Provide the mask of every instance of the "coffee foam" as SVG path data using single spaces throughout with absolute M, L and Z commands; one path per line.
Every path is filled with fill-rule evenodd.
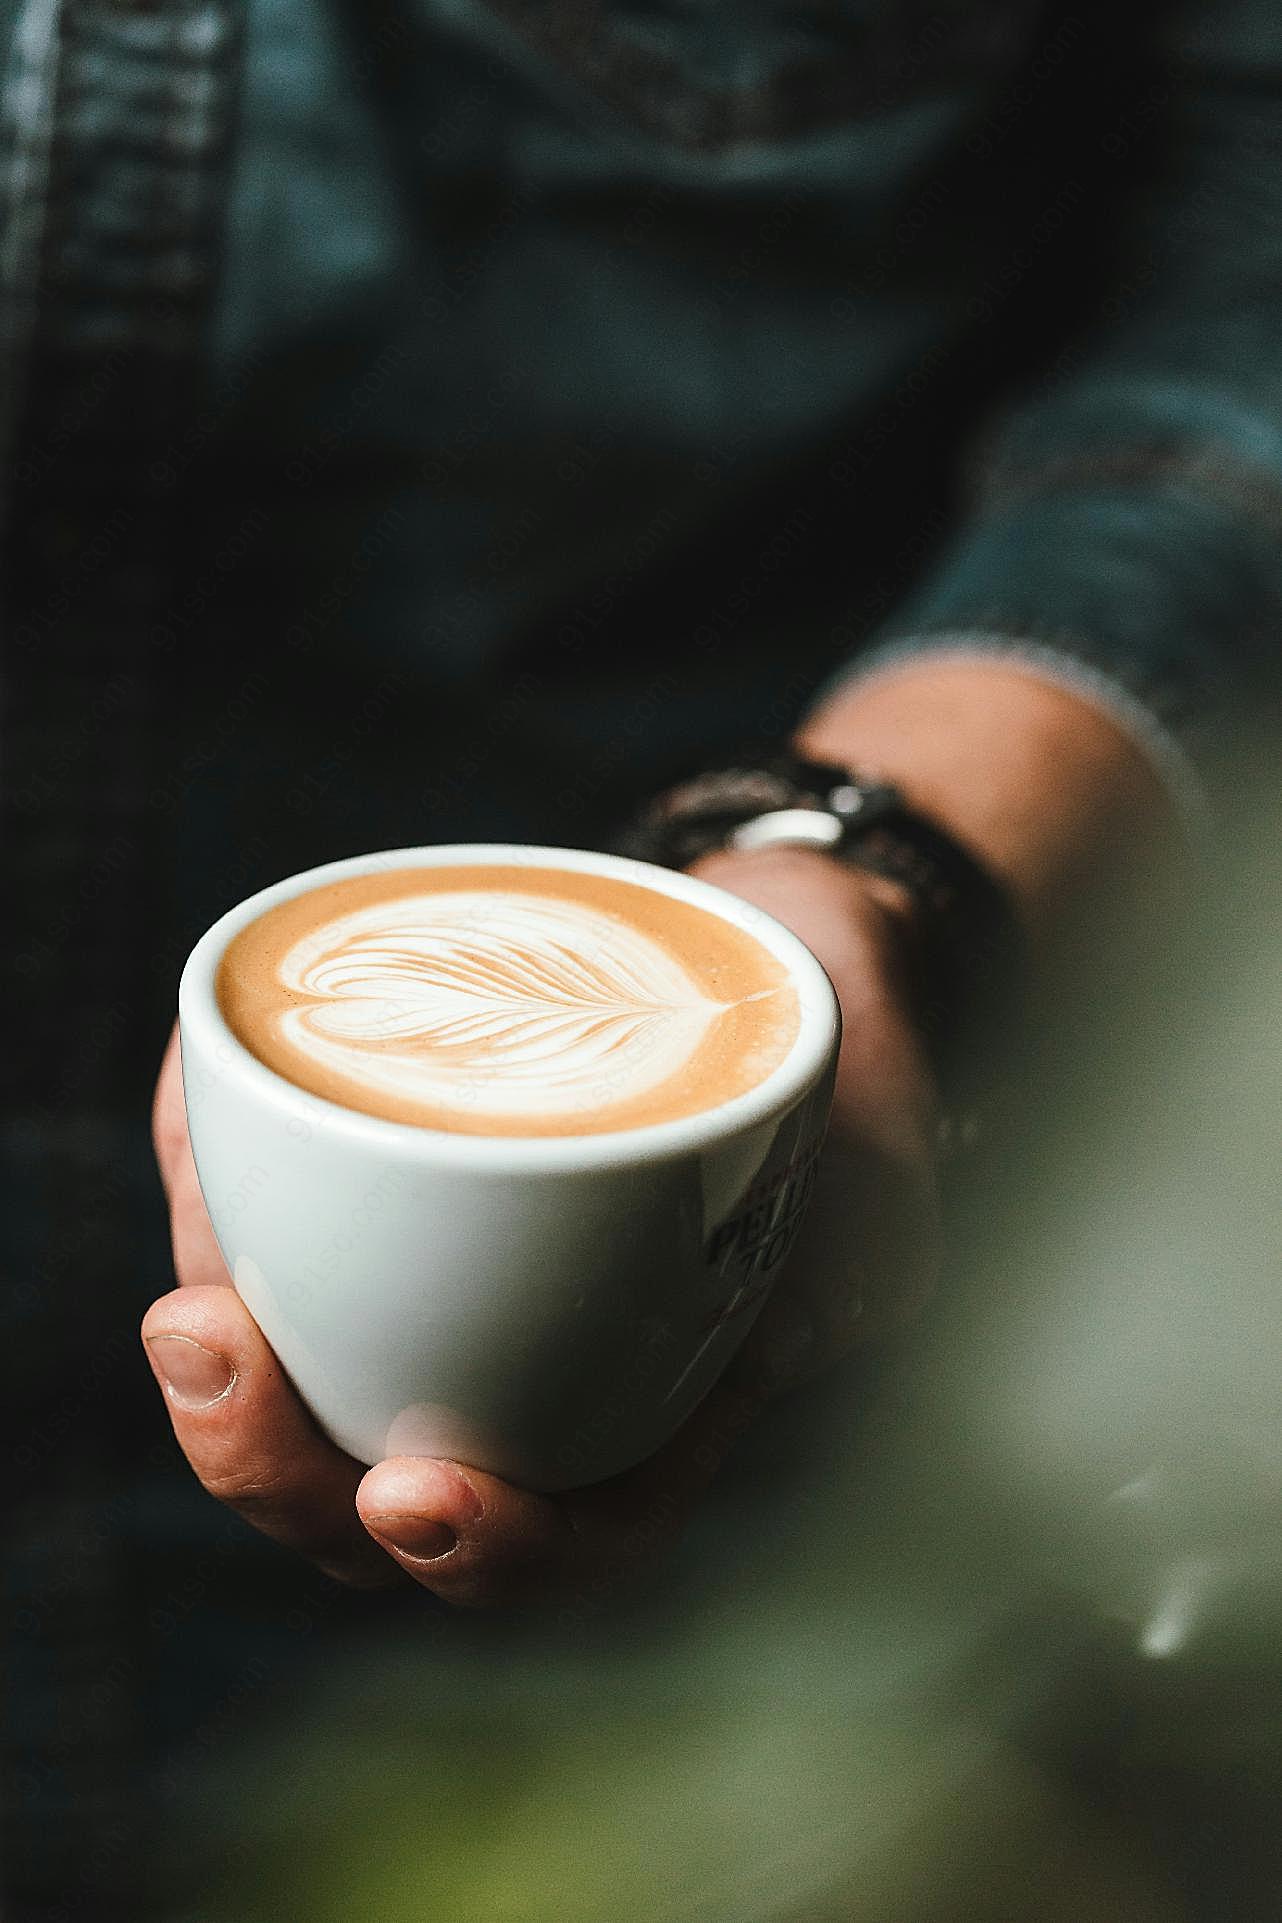
M 782 964 L 759 943 L 714 915 L 635 884 L 583 873 L 496 866 L 396 871 L 329 884 L 269 911 L 232 940 L 219 971 L 219 998 L 230 1026 L 251 1051 L 294 1083 L 365 1112 L 460 1132 L 514 1135 L 595 1133 L 698 1112 L 751 1087 L 782 1060 L 798 1031 L 797 1000 Z

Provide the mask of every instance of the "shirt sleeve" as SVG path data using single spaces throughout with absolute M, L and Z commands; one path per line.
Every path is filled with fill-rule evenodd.
M 1282 9 L 1272 0 L 1227 0 L 1227 4 L 1168 6 L 1144 41 L 1145 68 L 1132 111 L 1111 136 L 1118 154 L 1117 214 L 1107 238 L 1105 271 L 1089 325 L 1042 380 L 997 422 L 977 451 L 970 508 L 954 539 L 852 669 L 856 675 L 880 672 L 907 651 L 1003 652 L 1079 687 L 1112 710 L 1154 758 L 1187 811 L 1199 784 L 1215 792 L 1235 726 L 1278 697 L 1282 626 Z

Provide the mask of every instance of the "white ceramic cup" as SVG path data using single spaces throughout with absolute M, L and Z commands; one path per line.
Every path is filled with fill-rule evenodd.
M 366 1464 L 400 1453 L 449 1457 L 544 1491 L 597 1481 L 649 1456 L 700 1402 L 748 1331 L 786 1255 L 809 1197 L 830 1103 L 841 1017 L 829 979 L 802 941 L 760 910 L 697 879 L 605 854 L 507 845 L 457 845 L 401 850 L 336 862 L 279 882 L 232 909 L 198 942 L 181 977 L 179 1011 L 186 1105 L 197 1171 L 214 1230 L 239 1292 L 321 1427 Z M 523 864 L 621 878 L 705 909 L 752 936 L 786 965 L 802 1007 L 798 1037 L 782 1064 L 748 1092 L 698 1114 L 622 1132 L 535 1138 L 457 1134 L 375 1118 L 306 1093 L 257 1060 L 229 1031 L 215 998 L 216 969 L 231 938 L 274 905 L 327 882 L 393 868 L 434 868 L 480 863 Z

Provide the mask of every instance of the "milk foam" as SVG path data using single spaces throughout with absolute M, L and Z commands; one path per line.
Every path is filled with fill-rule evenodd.
M 708 997 L 669 951 L 619 918 L 572 899 L 460 890 L 408 896 L 348 912 L 312 931 L 286 951 L 278 966 L 281 986 L 306 1000 L 280 1015 L 281 1034 L 316 1065 L 360 1084 L 372 1096 L 413 1100 L 446 1110 L 500 1118 L 579 1115 L 651 1090 L 688 1063 L 727 1004 Z

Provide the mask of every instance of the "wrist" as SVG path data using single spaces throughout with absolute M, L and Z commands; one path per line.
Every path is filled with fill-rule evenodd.
M 753 850 L 724 849 L 710 852 L 689 865 L 688 872 L 756 904 L 801 935 L 831 977 L 845 1006 L 856 967 L 862 981 L 872 975 L 881 989 L 910 1019 L 913 1013 L 911 986 L 917 972 L 922 933 L 919 905 L 903 883 L 849 864 L 820 849 L 777 846 Z
M 1181 841 L 1167 791 L 1133 741 L 1098 707 L 1071 690 L 1003 660 L 921 658 L 837 690 L 799 730 L 800 752 L 858 767 L 871 778 L 891 782 L 915 807 L 941 824 L 1011 894 L 1037 964 L 1067 936 L 1077 945 L 1098 904 L 1127 899 L 1148 912 L 1175 875 Z
M 883 920 L 889 944 L 913 939 L 918 919 L 918 907 L 909 889 L 901 882 L 867 869 L 855 867 L 826 850 L 801 846 L 779 845 L 756 849 L 726 848 L 712 851 L 690 864 L 688 872 L 736 893 L 762 888 L 784 902 L 799 889 L 803 898 L 829 900 L 834 908 L 846 912 L 856 900 L 873 916 Z
M 1013 1001 L 1022 999 L 1022 938 L 1005 891 L 952 835 L 908 804 L 896 786 L 869 780 L 862 769 L 778 752 L 762 760 L 752 755 L 702 773 L 652 798 L 621 840 L 624 853 L 691 870 L 714 850 L 725 854 L 727 865 L 702 870 L 749 894 L 754 877 L 800 875 L 802 896 L 823 896 L 876 915 L 885 935 L 880 949 L 896 959 L 896 979 L 936 1065 L 950 1082 L 976 1031 L 985 1032 L 998 1005 L 1008 1025 Z M 776 885 L 774 911 L 788 922 L 791 897 Z M 783 860 L 761 861 L 767 851 Z
M 916 937 L 914 905 L 902 887 L 813 849 L 780 846 L 756 851 L 716 851 L 690 864 L 689 872 L 749 901 L 776 917 L 804 940 L 831 978 L 842 1012 L 843 1029 L 833 1110 L 833 1129 L 874 1136 L 914 1164 L 933 1159 L 940 1139 L 940 1091 L 929 1049 L 914 1009 L 911 985 Z M 894 1102 L 884 1105 L 879 1096 L 893 1067 Z

